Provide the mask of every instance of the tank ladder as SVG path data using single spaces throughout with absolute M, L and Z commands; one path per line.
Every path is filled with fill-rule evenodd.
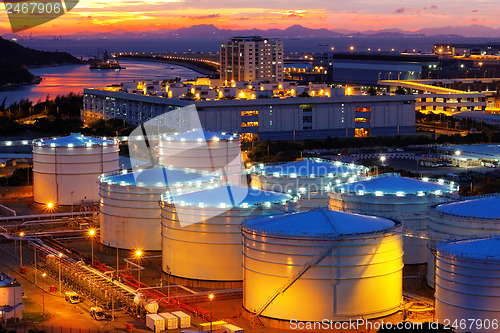
M 256 312 L 255 317 L 260 316 L 263 312 L 278 296 L 282 294 L 288 289 L 299 279 L 311 268 L 315 266 L 320 263 L 323 259 L 331 253 L 333 246 L 328 246 L 327 248 L 309 262 L 308 262 L 303 266 L 301 268 L 296 274 L 289 278 L 287 282 L 283 286 L 276 290 L 276 292 L 268 298 L 265 304 Z

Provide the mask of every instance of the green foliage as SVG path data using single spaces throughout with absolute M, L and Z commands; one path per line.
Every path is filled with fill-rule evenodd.
M 35 50 L 24 47 L 18 44 L 4 39 L 0 37 L 0 86 L 11 84 L 33 83 L 37 78 L 24 67 L 37 66 L 53 66 L 61 64 L 66 64 L 79 63 L 80 61 L 68 53 L 64 52 L 48 52 Z
M 16 84 L 30 83 L 34 81 L 36 77 L 24 68 L 5 59 L 0 58 L 0 86 L 3 86 L 11 84 L 18 85 Z
M 400 95 L 406 95 L 406 91 L 405 89 L 400 87 L 401 88 L 399 88 L 395 90 L 395 94 Z
M 312 97 L 308 94 L 310 93 L 304 92 L 302 92 L 299 96 L 299 97 L 303 97 L 307 98 L 308 97 Z
M 248 153 L 248 157 L 251 161 L 256 162 L 279 162 L 295 160 L 295 159 L 300 158 L 302 149 L 303 149 L 302 145 L 288 141 L 272 141 L 268 140 L 259 144 Z
M 33 180 L 32 171 L 32 167 L 28 167 L 30 168 L 16 168 L 13 172 L 11 176 L 7 177 L 0 178 L 0 181 L 4 184 L 2 185 L 17 186 L 23 186 L 28 185 L 28 173 L 29 171 L 29 176 L 30 184 L 32 184 L 33 183 L 32 178 Z
M 374 87 L 369 87 L 366 91 L 367 94 L 371 96 L 373 96 L 377 95 L 377 91 L 378 92 L 376 88 Z

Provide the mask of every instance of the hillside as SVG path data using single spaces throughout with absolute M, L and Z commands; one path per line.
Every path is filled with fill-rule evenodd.
M 18 44 L 4 39 L 0 37 L 0 86 L 24 84 L 35 83 L 38 79 L 26 69 L 30 67 L 51 66 L 80 63 L 80 60 L 65 52 L 53 52 L 39 51 L 24 47 Z

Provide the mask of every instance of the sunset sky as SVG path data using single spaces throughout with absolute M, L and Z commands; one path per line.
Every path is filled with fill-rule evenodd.
M 311 28 L 322 28 L 333 29 L 338 28 L 358 30 L 397 28 L 408 30 L 415 30 L 425 27 L 437 27 L 451 25 L 462 25 L 479 24 L 496 28 L 500 27 L 500 5 L 498 0 L 481 0 L 475 1 L 453 0 L 428 1 L 368 0 L 345 1 L 311 0 L 259 0 L 245 1 L 223 0 L 150 0 L 146 1 L 136 0 L 81 0 L 76 8 L 62 17 L 38 27 L 23 32 L 23 34 L 66 34 L 89 31 L 102 32 L 120 29 L 142 31 L 186 27 L 199 24 L 213 24 L 220 28 L 243 29 L 258 28 L 262 29 L 275 28 L 285 28 L 296 23 Z M 0 6 L 0 33 L 11 32 L 3 2 Z

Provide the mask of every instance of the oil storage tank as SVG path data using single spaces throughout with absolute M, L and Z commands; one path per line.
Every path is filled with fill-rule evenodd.
M 320 206 L 327 207 L 329 198 L 329 185 L 332 181 L 335 184 L 358 180 L 368 174 L 368 168 L 363 166 L 350 163 L 345 163 L 317 158 L 304 158 L 303 160 L 290 162 L 265 164 L 260 164 L 252 166 L 249 171 L 251 178 L 251 186 L 261 189 L 289 193 L 301 193 L 301 208 L 306 210 Z
M 477 333 L 498 332 L 500 316 L 500 240 L 499 236 L 491 238 L 471 239 L 442 243 L 437 246 L 436 259 L 435 300 L 436 305 L 435 316 L 436 320 L 446 325 L 456 327 L 455 332 L 466 332 Z
M 119 172 L 103 174 L 99 178 L 99 194 L 101 198 L 100 207 L 100 240 L 102 244 L 110 247 L 133 250 L 139 249 L 143 251 L 161 251 L 161 223 L 159 202 L 162 194 L 168 189 L 174 192 L 192 191 L 198 189 L 217 186 L 217 175 L 211 174 L 190 169 L 176 169 L 160 167 L 134 171 L 124 170 Z
M 433 204 L 449 201 L 458 195 L 458 187 L 456 183 L 443 180 L 436 180 L 425 178 L 417 179 L 402 177 L 398 174 L 390 173 L 364 179 L 360 181 L 343 184 L 332 187 L 329 204 L 330 209 L 334 210 L 386 217 L 402 222 L 405 234 L 404 241 L 404 264 L 422 264 L 427 262 L 427 242 L 426 237 L 429 206 Z
M 459 201 L 436 205 L 430 210 L 428 227 L 429 231 L 428 250 L 427 281 L 428 285 L 433 287 L 434 283 L 434 252 L 438 243 L 470 238 L 487 237 L 500 234 L 500 193 L 488 195 L 464 198 Z
M 335 321 L 355 320 L 359 318 L 371 319 L 386 316 L 399 311 L 402 300 L 402 276 L 403 260 L 402 237 L 400 232 L 401 224 L 384 218 L 328 210 L 323 207 L 305 212 L 259 217 L 248 220 L 242 228 L 243 240 L 244 295 L 243 304 L 244 308 L 253 315 L 259 315 L 269 320 L 267 325 L 284 327 L 275 322 L 293 320 L 310 322 L 321 321 L 326 318 Z
M 243 177 L 242 173 L 243 167 L 241 153 L 241 137 L 237 134 L 219 133 L 200 130 L 192 130 L 187 132 L 179 133 L 168 135 L 161 135 L 159 143 L 159 164 L 179 168 L 192 168 L 205 171 L 221 173 L 225 181 L 237 185 L 241 185 Z
M 33 158 L 33 181 L 34 201 L 41 204 L 66 205 L 78 204 L 82 202 L 96 202 L 100 199 L 97 184 L 99 174 L 117 171 L 119 167 L 119 149 L 118 142 L 102 138 L 85 136 L 80 134 L 72 134 L 68 136 L 33 140 L 32 144 Z
M 239 281 L 243 279 L 241 264 L 242 260 L 242 247 L 241 226 L 243 219 L 253 216 L 297 210 L 299 197 L 289 194 L 252 189 L 247 187 L 230 185 L 178 195 L 171 195 L 167 193 L 162 196 L 162 267 L 164 272 L 170 273 L 173 277 L 182 278 L 192 285 L 216 285 L 215 282 L 224 282 Z

